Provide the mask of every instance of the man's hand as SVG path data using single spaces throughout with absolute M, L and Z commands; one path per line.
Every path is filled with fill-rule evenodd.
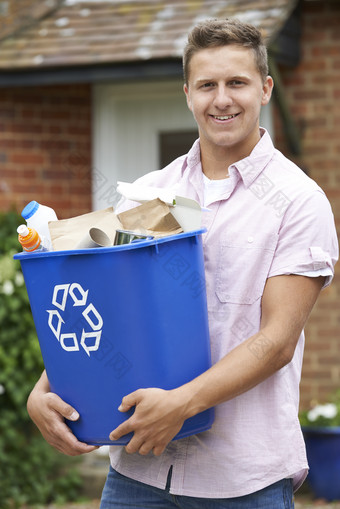
M 77 420 L 79 416 L 78 412 L 55 394 L 50 392 L 48 380 L 45 371 L 28 398 L 27 407 L 28 412 L 31 418 L 36 425 L 47 442 L 57 450 L 67 455 L 74 456 L 90 452 L 97 448 L 78 441 L 66 424 L 64 418 L 71 420 Z
M 110 433 L 110 440 L 116 440 L 130 432 L 134 433 L 133 437 L 125 448 L 128 453 L 138 452 L 143 455 L 147 454 L 151 451 L 157 456 L 161 454 L 172 439 L 180 430 L 186 417 L 185 412 L 186 405 L 182 389 L 176 389 L 168 391 L 156 388 L 149 388 L 147 389 L 140 389 L 124 397 L 119 408 L 120 411 L 125 412 L 135 405 L 135 410 L 132 416 Z

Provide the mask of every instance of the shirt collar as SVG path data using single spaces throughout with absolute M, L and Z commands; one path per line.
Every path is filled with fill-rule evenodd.
M 256 145 L 250 155 L 230 166 L 236 169 L 240 175 L 246 188 L 248 188 L 265 168 L 270 160 L 271 160 L 275 149 L 269 134 L 264 128 L 260 128 L 261 136 L 260 141 Z
M 185 163 L 183 165 L 182 171 L 184 170 L 187 165 L 190 169 L 201 163 L 200 146 L 200 144 L 199 137 L 194 143 L 188 153 L 187 156 Z
M 235 168 L 240 175 L 247 189 L 264 169 L 268 163 L 272 158 L 275 149 L 269 134 L 264 128 L 260 128 L 261 138 L 254 148 L 250 155 L 243 159 L 231 165 L 231 169 Z M 197 139 L 189 151 L 184 161 L 182 168 L 182 174 L 187 167 L 192 168 L 201 163 L 200 152 L 200 146 L 199 139 Z

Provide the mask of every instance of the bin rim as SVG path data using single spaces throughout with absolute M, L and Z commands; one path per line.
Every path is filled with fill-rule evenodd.
M 63 256 L 103 254 L 119 251 L 126 251 L 134 249 L 138 249 L 151 246 L 156 246 L 163 243 L 201 235 L 207 231 L 206 227 L 199 229 L 190 231 L 149 240 L 142 240 L 128 244 L 114 246 L 78 249 L 36 252 L 23 252 L 17 253 L 12 257 L 15 259 L 23 260 L 35 258 L 41 258 Z

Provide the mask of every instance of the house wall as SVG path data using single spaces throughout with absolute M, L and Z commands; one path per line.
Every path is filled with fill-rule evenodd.
M 74 216 L 91 211 L 91 85 L 69 85 L 65 86 L 22 87 L 0 90 L 0 210 L 7 210 L 14 207 L 19 213 L 25 204 L 34 199 L 54 208 L 59 218 Z
M 302 57 L 300 65 L 294 69 L 281 69 L 287 103 L 301 135 L 303 155 L 295 160 L 323 189 L 331 202 L 338 231 L 340 227 L 340 48 L 340 5 L 337 1 L 324 1 L 303 2 L 302 29 Z M 337 273 L 331 286 L 323 291 L 312 313 L 306 328 L 306 343 L 301 386 L 301 405 L 305 407 L 313 400 L 322 401 L 335 389 L 340 387 L 340 273 L 337 265 Z M 276 146 L 289 156 L 289 151 L 280 133 L 282 129 L 280 123 L 276 117 Z

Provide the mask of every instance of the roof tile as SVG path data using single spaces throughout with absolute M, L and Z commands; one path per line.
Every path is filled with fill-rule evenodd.
M 9 31 L 9 24 L 0 23 L 0 69 L 5 70 L 74 66 L 135 61 L 160 58 L 176 58 L 181 56 L 188 32 L 198 21 L 212 17 L 216 18 L 235 17 L 254 24 L 263 30 L 265 37 L 270 41 L 280 29 L 297 3 L 297 0 L 185 0 L 108 0 L 104 1 L 74 0 L 46 0 L 42 2 L 34 2 L 36 15 L 25 22 L 13 21 L 11 35 Z M 29 0 L 20 0 L 29 4 Z

